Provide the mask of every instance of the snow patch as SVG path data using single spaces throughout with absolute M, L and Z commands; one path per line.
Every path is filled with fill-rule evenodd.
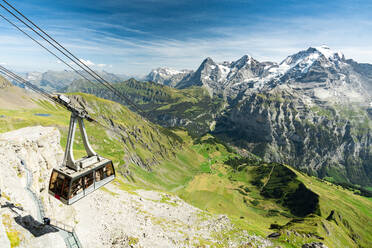
M 343 58 L 344 56 L 342 52 L 336 51 L 336 52 L 332 50 L 327 46 L 325 45 L 321 45 L 323 46 L 316 47 L 314 48 L 322 54 L 328 59 L 335 60 L 333 59 Z
M 221 77 L 219 81 L 222 81 L 226 80 L 227 77 L 231 70 L 232 69 L 228 67 L 221 64 L 217 64 L 218 68 L 221 73 Z

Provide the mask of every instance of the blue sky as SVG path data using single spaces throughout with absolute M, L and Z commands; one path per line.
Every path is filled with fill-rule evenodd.
M 71 0 L 20 0 L 11 2 L 80 58 L 89 61 L 95 69 L 103 69 L 107 71 L 132 75 L 142 75 L 147 73 L 153 68 L 164 66 L 180 69 L 196 69 L 205 57 L 212 57 L 215 61 L 235 60 L 247 53 L 261 61 L 271 60 L 279 62 L 289 55 L 312 46 L 327 45 L 336 50 L 342 51 L 347 58 L 352 58 L 360 62 L 372 62 L 372 19 L 371 15 L 372 1 L 281 1 L 263 0 L 259 1 L 247 0 L 189 0 L 185 1 L 175 0 L 105 0 L 101 1 Z M 18 71 L 31 71 L 62 70 L 66 68 L 27 38 L 0 19 L 0 63 Z M 0 13 L 9 16 L 2 8 Z

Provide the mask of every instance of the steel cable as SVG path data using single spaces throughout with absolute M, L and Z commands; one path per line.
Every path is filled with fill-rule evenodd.
M 0 6 L 12 15 L 26 26 L 40 37 L 51 45 L 61 53 L 86 72 L 93 78 L 98 82 L 105 86 L 106 88 L 110 90 L 116 95 L 126 102 L 139 112 L 146 116 L 146 113 L 126 96 L 122 94 L 113 86 L 103 78 L 95 72 L 88 66 L 79 59 L 68 50 L 49 35 L 19 11 L 5 0 L 2 1 L 4 2 L 20 15 L 28 22 L 39 30 L 55 43 L 54 44 L 33 28 L 24 21 L 1 3 Z M 72 58 L 69 56 L 71 54 Z M 45 48 L 44 46 L 41 47 Z M 56 47 L 59 46 L 60 48 Z

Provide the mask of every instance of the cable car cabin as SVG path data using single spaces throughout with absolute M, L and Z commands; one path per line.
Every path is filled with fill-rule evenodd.
M 75 108 L 68 97 L 59 94 L 56 101 L 67 107 L 67 109 L 71 111 L 71 115 L 65 153 L 61 168 L 53 169 L 50 179 L 49 186 L 49 193 L 62 202 L 68 205 L 72 204 L 95 190 L 112 181 L 115 177 L 115 172 L 112 161 L 98 155 L 89 144 L 88 138 L 84 124 L 83 119 L 87 119 L 89 121 L 94 121 L 84 109 Z M 73 150 L 73 144 L 77 122 L 79 124 L 81 136 L 87 156 L 77 160 L 74 159 Z
M 105 158 L 100 157 L 100 161 L 83 169 L 84 170 L 76 171 L 71 169 L 67 167 L 65 167 L 58 169 L 53 169 L 50 180 L 49 189 L 49 193 L 59 200 L 65 204 L 69 205 L 75 202 L 101 187 L 115 179 L 115 171 L 113 166 L 112 161 Z

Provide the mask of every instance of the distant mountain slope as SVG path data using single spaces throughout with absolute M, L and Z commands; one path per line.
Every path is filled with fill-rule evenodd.
M 28 109 L 33 108 L 37 106 L 34 101 L 35 99 L 39 99 L 41 97 L 33 93 L 33 92 L 16 87 L 6 79 L 4 77 L 0 76 L 0 108 L 5 109 Z
M 222 116 L 217 119 L 214 134 L 224 140 L 246 149 L 271 161 L 285 162 L 311 174 L 334 181 L 347 181 L 357 184 L 372 185 L 372 153 L 371 149 L 372 143 L 372 120 L 365 108 L 351 105 L 335 105 L 325 106 L 317 104 L 310 104 L 303 100 L 302 97 L 290 90 L 280 89 L 261 93 L 253 93 L 233 107 L 226 110 Z
M 179 81 L 182 81 L 193 73 L 193 71 L 187 70 L 182 70 L 180 71 L 168 68 L 159 68 L 152 70 L 145 78 L 146 81 L 153 82 L 168 86 L 175 87 Z
M 78 74 L 72 71 L 66 71 L 68 70 L 60 71 L 52 71 L 48 71 L 43 73 L 38 72 L 34 72 L 24 73 L 22 76 L 27 80 L 41 88 L 52 92 L 61 91 L 70 85 L 74 80 L 83 78 Z M 119 75 L 107 72 L 102 70 L 96 72 L 106 80 L 112 82 L 119 82 L 129 78 L 124 75 Z M 80 71 L 82 74 L 88 78 L 92 78 L 86 72 Z M 15 86 L 18 83 L 14 82 Z

